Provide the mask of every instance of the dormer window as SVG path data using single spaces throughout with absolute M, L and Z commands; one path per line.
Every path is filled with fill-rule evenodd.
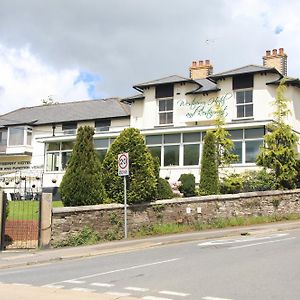
M 64 134 L 69 134 L 71 135 L 76 134 L 77 124 L 77 122 L 67 122 L 62 124 L 62 130 Z
M 109 127 L 111 126 L 111 120 L 99 120 L 95 121 L 95 130 L 96 132 L 109 131 Z
M 155 96 L 158 101 L 159 121 L 159 125 L 166 125 L 173 124 L 173 103 L 174 89 L 174 85 L 172 84 L 162 84 L 164 85 L 160 85 L 156 86 L 155 92 Z

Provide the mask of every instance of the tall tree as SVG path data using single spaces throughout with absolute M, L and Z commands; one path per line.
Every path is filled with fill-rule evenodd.
M 94 129 L 88 126 L 79 127 L 75 144 L 63 178 L 59 189 L 64 206 L 70 206 L 93 205 L 102 203 L 106 196 L 103 183 L 102 184 L 101 164 L 94 149 L 93 139 Z
M 201 163 L 200 184 L 199 186 L 200 194 L 206 195 L 219 194 L 219 182 L 218 173 L 217 158 L 217 154 L 215 136 L 211 131 L 208 131 L 204 139 L 203 153 L 202 154 Z
M 233 141 L 229 138 L 230 136 L 229 132 L 224 128 L 225 122 L 225 109 L 223 104 L 219 101 L 215 101 L 214 108 L 215 121 L 216 129 L 214 132 L 216 142 L 217 160 L 217 167 L 223 167 L 227 166 L 232 163 L 236 162 L 239 156 L 233 153 L 234 145 Z
M 290 114 L 289 105 L 290 100 L 285 97 L 286 88 L 285 79 L 282 79 L 276 91 L 276 95 L 274 103 L 275 108 L 274 115 L 274 121 L 267 126 L 268 131 L 264 138 L 264 147 L 262 147 L 257 158 L 257 164 L 269 169 L 274 173 L 276 182 L 275 183 L 277 189 L 287 189 L 296 187 L 297 167 L 297 152 L 296 152 L 298 137 L 289 125 L 285 123 L 288 116 Z
M 103 162 L 103 177 L 106 190 L 111 201 L 116 202 L 123 203 L 124 199 L 123 190 L 123 178 L 118 175 L 118 165 L 117 160 L 118 154 L 125 152 L 129 153 L 129 176 L 127 176 L 127 195 L 128 203 L 136 203 L 154 200 L 156 196 L 157 182 L 155 166 L 153 160 L 152 156 L 145 144 L 144 138 L 140 133 L 138 129 L 132 128 L 128 128 L 123 130 L 110 147 L 108 153 L 107 153 Z

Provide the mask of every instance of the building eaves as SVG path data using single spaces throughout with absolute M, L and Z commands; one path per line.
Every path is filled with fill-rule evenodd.
M 193 80 L 200 86 L 198 88 L 192 91 L 186 93 L 187 95 L 190 94 L 194 94 L 209 93 L 219 91 L 221 90 L 218 88 L 216 83 L 212 80 L 208 78 L 204 78 L 202 79 L 197 79 Z
M 180 76 L 176 75 L 173 75 L 150 81 L 139 84 L 134 85 L 133 88 L 139 91 L 143 90 L 146 87 L 164 84 L 177 83 L 186 82 L 190 82 L 194 83 L 194 80 Z
M 300 80 L 299 78 L 287 77 L 285 79 L 285 84 L 288 85 L 294 86 L 300 88 Z M 281 81 L 281 79 L 277 79 L 277 80 L 266 83 L 268 85 L 279 85 Z
M 142 94 L 138 94 L 130 97 L 122 98 L 121 101 L 122 103 L 126 103 L 130 104 L 137 100 L 144 100 L 145 98 L 146 97 Z

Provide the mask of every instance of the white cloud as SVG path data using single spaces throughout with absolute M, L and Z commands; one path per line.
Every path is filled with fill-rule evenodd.
M 41 61 L 38 57 L 31 53 L 30 48 L 27 46 L 20 49 L 14 49 L 8 48 L 0 44 L 0 114 L 22 107 L 42 104 L 40 99 L 45 99 L 51 94 L 57 102 L 69 100 L 72 101 L 82 99 L 89 99 L 88 92 L 89 85 L 82 81 L 74 85 L 74 83 L 80 74 L 80 70 L 74 69 L 65 69 L 55 70 Z

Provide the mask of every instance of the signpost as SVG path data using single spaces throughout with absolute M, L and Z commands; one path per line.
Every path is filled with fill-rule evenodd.
M 128 153 L 122 153 L 118 155 L 118 174 L 119 176 L 123 176 L 124 180 L 124 230 L 125 240 L 127 237 L 127 200 L 126 181 L 126 176 L 130 175 L 129 174 L 129 157 Z

